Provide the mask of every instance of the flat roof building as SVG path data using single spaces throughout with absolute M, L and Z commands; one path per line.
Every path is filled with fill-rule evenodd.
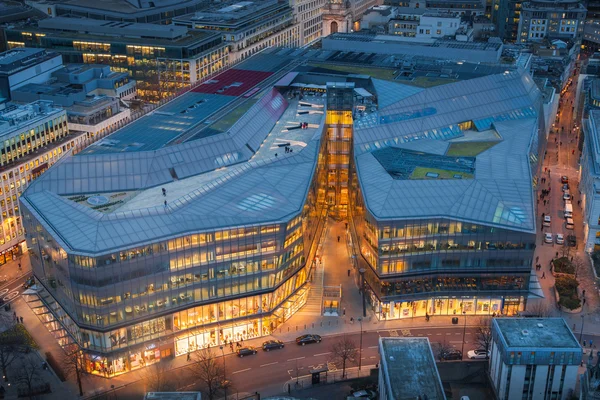
M 445 400 L 446 398 L 430 343 L 428 338 L 406 337 L 398 337 L 396 338 L 379 338 L 380 367 L 379 376 L 379 399 L 384 400 L 403 400 L 416 399 Z
M 0 54 L 0 104 L 10 100 L 11 98 L 11 91 L 29 83 L 38 83 L 47 81 L 52 73 L 63 67 L 61 54 L 41 49 L 18 47 Z
M 31 23 L 5 28 L 5 35 L 9 48 L 22 46 L 51 49 L 63 55 L 63 60 L 68 63 L 105 64 L 119 70 L 126 70 L 137 83 L 138 94 L 143 100 L 158 101 L 173 94 L 183 88 L 219 71 L 228 65 L 228 48 L 219 33 L 214 32 L 190 30 L 181 26 L 121 22 L 69 17 L 55 17 Z
M 566 399 L 572 396 L 576 386 L 578 369 L 582 359 L 582 348 L 563 318 L 494 318 L 492 322 L 492 337 L 489 364 L 489 376 L 497 398 L 526 398 L 535 400 L 556 399 Z
M 218 3 L 192 14 L 174 18 L 174 24 L 184 26 L 196 30 L 205 30 L 222 34 L 222 38 L 229 46 L 229 62 L 234 63 L 251 55 L 267 47 L 300 47 L 300 37 L 299 26 L 294 20 L 293 9 L 286 3 L 275 0 L 262 0 L 258 1 L 237 1 L 226 3 Z
M 377 53 L 379 54 L 434 57 L 451 60 L 459 60 L 477 63 L 497 63 L 500 59 L 503 46 L 501 42 L 465 42 L 433 38 L 426 38 L 404 37 L 396 35 L 378 35 L 360 32 L 361 33 L 336 33 L 323 38 L 322 43 L 323 49 L 331 51 Z

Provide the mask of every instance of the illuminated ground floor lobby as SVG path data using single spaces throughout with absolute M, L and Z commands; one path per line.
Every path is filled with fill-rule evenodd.
M 379 320 L 390 320 L 430 316 L 436 316 L 469 315 L 496 316 L 501 315 L 508 316 L 512 316 L 525 310 L 526 300 L 525 296 L 460 296 L 432 297 L 423 299 L 403 301 L 402 300 L 388 301 L 381 301 L 374 295 L 370 293 L 369 300 L 376 315 Z

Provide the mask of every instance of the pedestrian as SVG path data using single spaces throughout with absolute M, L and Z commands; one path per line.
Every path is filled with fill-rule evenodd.
M 543 201 L 544 205 L 545 206 L 547 202 L 547 200 L 545 200 Z
M 20 320 L 21 324 L 23 324 L 23 318 L 21 315 Z
M 19 272 L 20 271 L 22 271 L 22 267 L 20 262 L 18 265 Z
M 346 310 L 344 306 L 343 311 L 343 316 L 347 315 L 346 314 Z
M 348 278 L 350 276 L 351 270 L 349 269 L 347 270 Z
M 543 272 L 541 279 L 545 279 L 545 272 Z
M 188 350 L 187 357 L 187 358 L 188 363 L 191 359 L 190 353 Z
M 586 298 L 583 298 L 583 304 L 584 306 L 586 302 Z
M 555 258 L 558 258 L 558 250 L 555 254 Z
M 536 262 L 537 264 L 539 260 L 539 256 L 536 256 Z
M 337 236 L 337 241 L 340 242 L 340 236 Z
M 573 257 L 572 255 L 570 261 L 573 262 Z
M 591 338 L 589 341 L 589 346 L 591 349 L 593 345 L 593 341 Z
M 587 346 L 586 345 L 586 340 L 583 340 L 583 347 Z
M 585 297 L 586 291 L 584 288 L 582 292 L 582 297 L 586 298 Z
M 350 319 L 351 324 L 352 322 L 352 325 L 354 320 L 352 316 Z

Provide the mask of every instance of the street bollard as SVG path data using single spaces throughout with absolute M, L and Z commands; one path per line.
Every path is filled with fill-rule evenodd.
M 321 328 L 323 325 L 323 321 L 321 321 L 320 324 Z

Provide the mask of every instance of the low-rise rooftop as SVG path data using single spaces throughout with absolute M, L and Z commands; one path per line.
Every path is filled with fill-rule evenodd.
M 31 67 L 31 66 L 57 57 L 61 57 L 60 54 L 43 49 L 22 47 L 0 53 L 0 74 L 13 74 L 23 69 Z
M 150 392 L 145 394 L 144 400 L 201 400 L 201 392 Z
M 396 338 L 379 338 L 379 347 L 381 358 L 381 373 L 385 374 L 384 380 L 389 397 L 398 400 L 412 400 L 418 398 L 432 400 L 442 400 L 446 399 L 434 356 L 428 338 L 412 337 L 400 337 Z
M 39 122 L 52 116 L 64 113 L 63 109 L 55 106 L 52 102 L 40 100 L 24 105 L 20 105 L 12 104 L 0 112 L 0 138 L 4 139 L 14 134 L 19 134 L 24 129 L 29 126 L 37 126 Z
M 563 318 L 495 318 L 493 323 L 497 325 L 499 333 L 508 347 L 516 349 L 520 348 L 565 349 L 580 349 L 581 347 Z

